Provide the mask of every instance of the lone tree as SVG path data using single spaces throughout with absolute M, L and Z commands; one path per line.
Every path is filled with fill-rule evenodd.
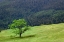
M 28 31 L 28 26 L 26 21 L 23 19 L 18 19 L 20 20 L 15 20 L 12 22 L 13 23 L 9 25 L 9 28 L 16 30 L 13 32 L 20 35 L 18 36 L 21 37 L 22 33 L 24 33 L 27 29 Z

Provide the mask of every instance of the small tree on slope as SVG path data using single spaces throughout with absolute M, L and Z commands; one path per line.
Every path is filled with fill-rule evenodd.
M 9 28 L 16 30 L 13 32 L 20 35 L 18 36 L 21 37 L 21 34 L 25 32 L 27 29 L 28 31 L 28 26 L 26 21 L 24 19 L 20 19 L 18 20 L 14 20 L 12 24 L 9 25 Z

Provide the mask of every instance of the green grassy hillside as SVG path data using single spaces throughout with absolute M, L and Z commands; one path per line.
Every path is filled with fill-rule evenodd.
M 37 26 L 31 27 L 31 29 L 22 34 L 22 38 L 19 38 L 17 37 L 18 35 L 16 37 L 14 33 L 12 33 L 12 30 L 3 30 L 0 34 L 0 42 L 64 42 L 64 23 L 59 23 L 61 24 L 57 24 L 45 25 Z

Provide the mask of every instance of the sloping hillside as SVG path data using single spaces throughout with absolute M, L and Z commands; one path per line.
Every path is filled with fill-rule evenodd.
M 16 37 L 18 36 L 14 37 L 15 34 L 11 32 L 13 30 L 3 30 L 0 34 L 0 42 L 64 42 L 64 23 L 59 23 L 61 24 L 57 24 L 45 25 L 37 26 L 31 27 L 31 29 L 27 31 L 23 34 L 22 33 L 22 38 L 21 38 Z

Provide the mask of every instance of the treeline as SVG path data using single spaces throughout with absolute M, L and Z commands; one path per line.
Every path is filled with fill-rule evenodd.
M 0 1 L 0 29 L 6 29 L 10 23 L 12 23 L 13 20 L 23 18 L 28 22 L 28 24 L 32 26 L 37 25 L 46 24 L 57 23 L 64 22 L 64 0 L 4 0 Z
M 48 24 L 53 24 L 60 23 L 64 22 L 64 10 L 44 10 L 42 11 L 41 11 L 29 16 L 28 19 L 27 19 L 29 24 L 31 25 L 35 25 Z
M 39 11 L 40 12 L 32 13 L 32 14 L 26 15 L 24 14 L 24 16 L 18 14 L 18 15 L 8 16 L 8 15 L 3 14 L 3 17 L 5 17 L 5 18 L 0 18 L 0 26 L 1 28 L 6 29 L 10 23 L 12 23 L 12 22 L 14 19 L 21 19 L 21 18 L 24 18 L 28 22 L 29 25 L 31 25 L 31 26 L 35 26 L 35 25 L 41 25 L 41 24 L 53 24 L 54 23 L 55 24 L 55 23 L 63 23 L 64 22 L 64 10 L 54 10 L 54 9 L 50 9 L 50 10 L 43 10 L 43 11 Z M 0 17 L 2 17 L 2 15 Z M 18 15 L 19 15 L 19 16 Z M 18 16 L 18 17 L 17 16 Z

